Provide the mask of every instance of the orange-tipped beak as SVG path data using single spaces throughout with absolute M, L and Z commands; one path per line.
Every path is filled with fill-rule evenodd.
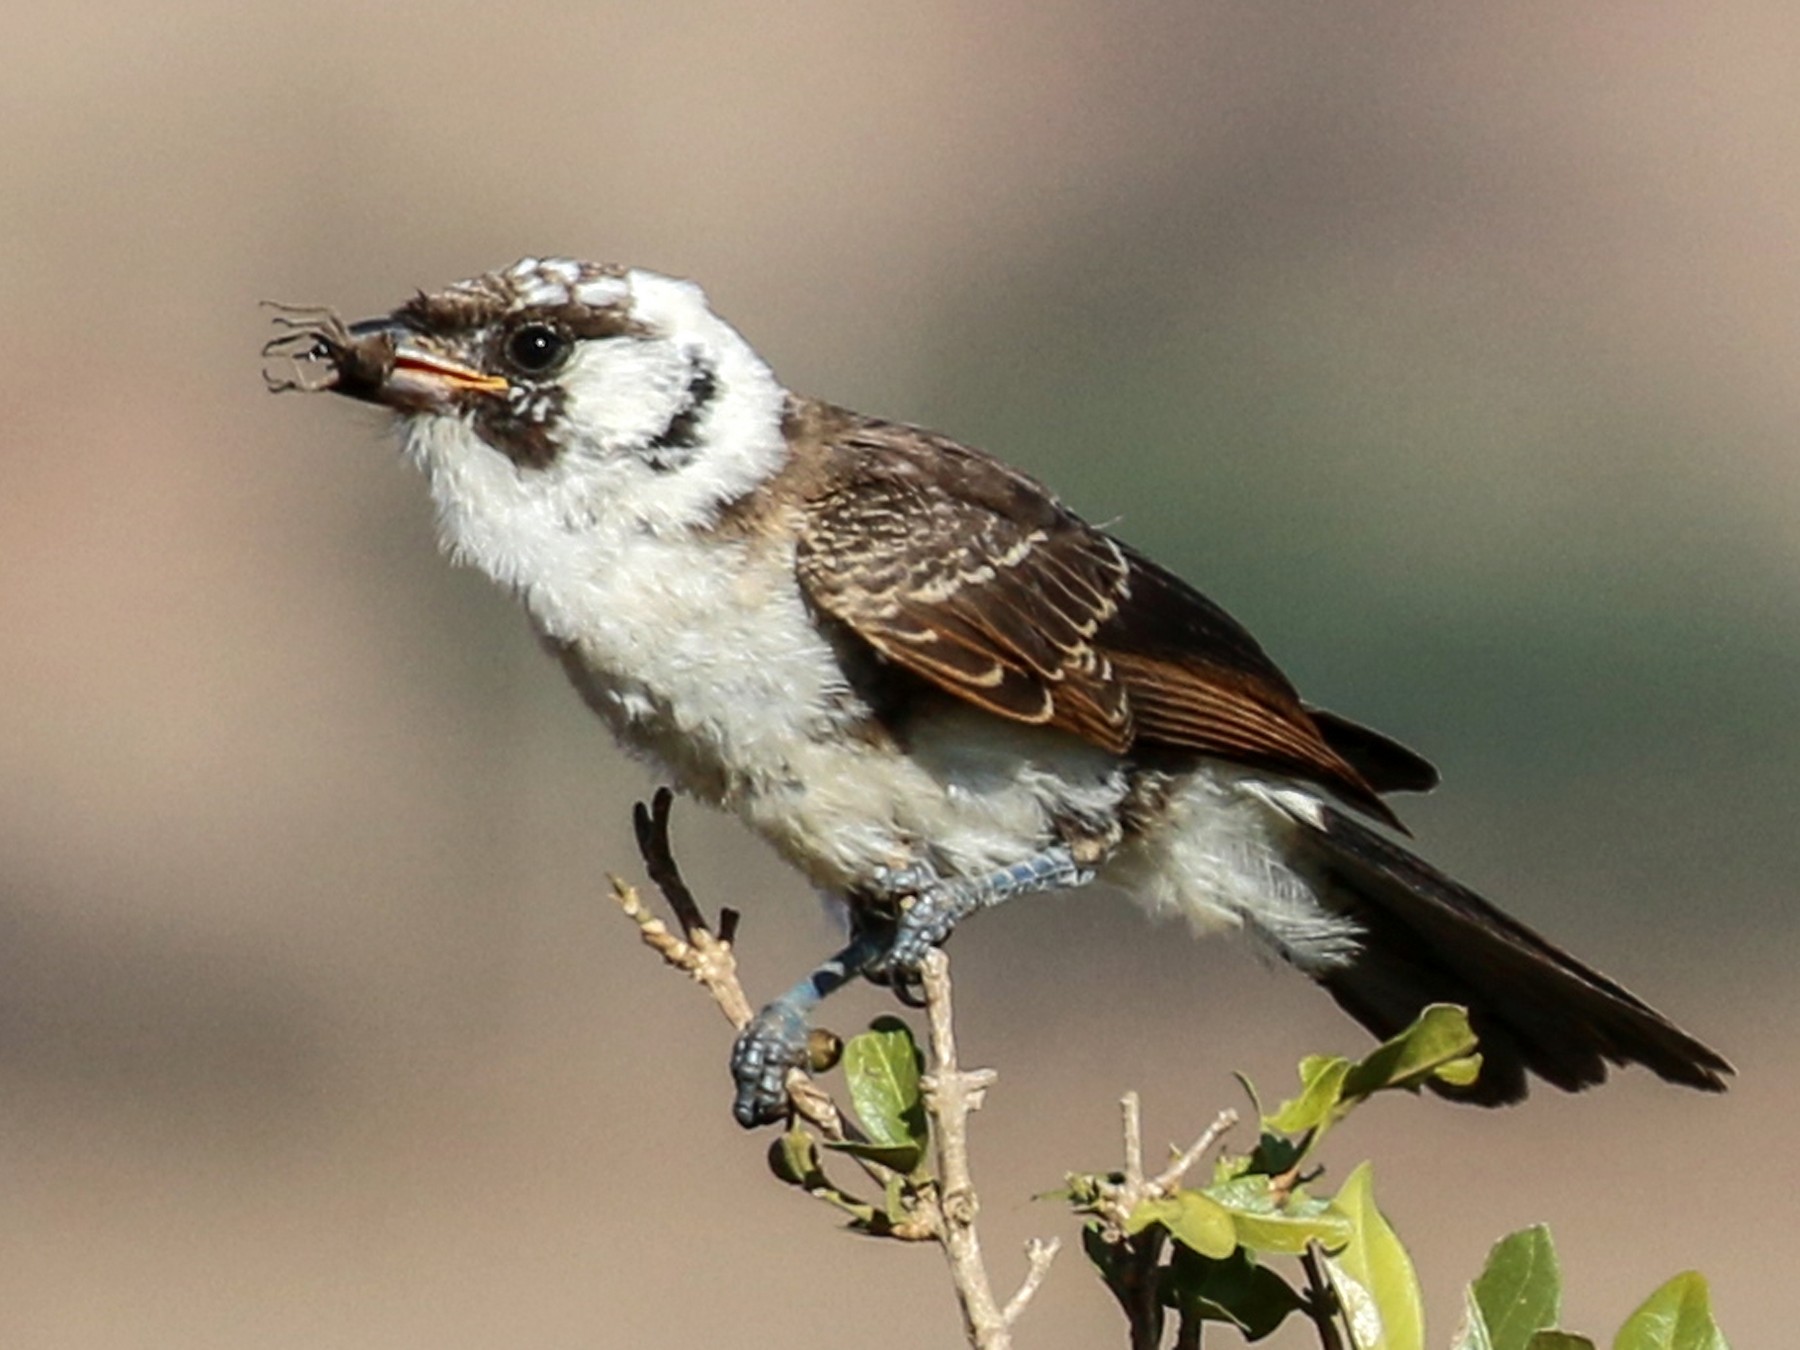
M 457 391 L 462 390 L 485 393 L 504 393 L 509 387 L 508 381 L 502 377 L 485 373 L 446 358 L 404 345 L 396 345 L 389 383 L 422 386 L 421 390 Z

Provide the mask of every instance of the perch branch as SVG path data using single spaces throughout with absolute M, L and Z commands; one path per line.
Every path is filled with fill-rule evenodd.
M 1004 1308 L 997 1301 L 982 1256 L 976 1222 L 979 1210 L 968 1154 L 968 1116 L 980 1107 L 997 1074 L 988 1069 L 965 1070 L 960 1067 L 954 1027 L 952 991 L 947 954 L 937 949 L 928 954 L 921 971 L 929 1029 L 932 1070 L 922 1081 L 925 1108 L 931 1118 L 938 1165 L 937 1235 L 945 1253 L 970 1343 L 982 1350 L 1010 1350 L 1012 1328 L 1038 1290 L 1061 1245 L 1057 1240 L 1027 1243 L 1028 1274 Z
M 685 973 L 706 990 L 735 1030 L 741 1031 L 751 1020 L 754 1010 L 739 981 L 731 938 L 739 922 L 736 910 L 722 909 L 718 933 L 712 929 L 685 882 L 673 855 L 669 827 L 673 796 L 666 788 L 658 790 L 648 808 L 640 802 L 633 813 L 637 840 L 648 874 L 674 913 L 683 933 L 679 936 L 646 907 L 636 889 L 616 876 L 610 878 L 615 900 L 639 930 L 641 940 L 659 954 L 667 964 Z M 791 1070 L 787 1082 L 788 1097 L 797 1115 L 818 1129 L 824 1138 L 839 1142 L 855 1138 L 831 1095 L 802 1070 Z M 892 1171 L 859 1158 L 873 1177 L 885 1185 Z
M 937 1241 L 944 1250 L 971 1344 L 982 1350 L 1011 1350 L 1011 1330 L 1040 1288 L 1060 1247 L 1059 1240 L 1033 1240 L 1026 1245 L 1027 1273 L 1004 1307 L 995 1298 L 982 1258 L 976 1226 L 978 1207 L 970 1166 L 967 1139 L 968 1120 L 997 1076 L 990 1070 L 963 1070 L 958 1062 L 948 958 L 938 950 L 928 955 L 922 973 L 932 1070 L 920 1080 L 924 1106 L 931 1120 L 938 1172 L 936 1179 L 907 1178 L 871 1159 L 855 1159 L 878 1183 L 912 1188 L 921 1202 L 906 1219 L 885 1230 L 892 1237 Z M 674 859 L 669 828 L 673 794 L 660 788 L 649 805 L 639 804 L 633 813 L 636 838 L 648 874 L 676 918 L 679 934 L 649 910 L 635 888 L 617 877 L 611 878 L 615 901 L 638 928 L 640 938 L 669 964 L 702 985 L 736 1031 L 748 1025 L 754 1012 L 738 978 L 733 943 L 740 916 L 734 909 L 721 909 L 717 930 L 708 923 Z M 861 1140 L 861 1133 L 808 1073 L 791 1070 L 786 1085 L 794 1112 L 830 1141 Z M 827 1186 L 813 1188 L 813 1194 L 855 1214 L 867 1207 Z

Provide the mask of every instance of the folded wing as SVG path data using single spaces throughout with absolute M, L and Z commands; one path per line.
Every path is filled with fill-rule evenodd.
M 944 691 L 1004 718 L 1058 727 L 1115 753 L 1159 747 L 1214 755 L 1311 780 L 1386 823 L 1398 823 L 1376 792 L 1436 781 L 1429 765 L 1383 736 L 1306 708 L 1285 677 L 1241 626 L 1190 586 L 1069 512 L 1036 482 L 983 454 L 912 428 L 860 419 L 837 434 L 831 447 L 832 471 L 808 498 L 797 556 L 798 575 L 811 604 L 843 624 L 886 659 Z

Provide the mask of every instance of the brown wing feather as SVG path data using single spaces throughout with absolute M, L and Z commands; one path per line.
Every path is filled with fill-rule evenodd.
M 953 695 L 1005 718 L 1061 728 L 1115 753 L 1160 746 L 1262 764 L 1321 783 L 1386 822 L 1398 823 L 1363 777 L 1329 744 L 1287 680 L 1241 627 L 1186 584 L 1067 511 L 1040 485 L 986 455 L 916 429 L 837 414 L 827 458 L 831 468 L 807 495 L 797 552 L 798 575 L 813 605 L 843 623 L 888 660 Z

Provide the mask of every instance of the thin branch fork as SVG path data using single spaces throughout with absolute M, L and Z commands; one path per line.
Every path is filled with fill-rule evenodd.
M 722 908 L 717 932 L 706 920 L 673 855 L 669 826 L 674 794 L 661 787 L 648 807 L 639 802 L 634 809 L 634 828 L 647 873 L 673 911 L 683 933 L 678 936 L 646 907 L 636 889 L 615 875 L 609 878 L 616 903 L 638 928 L 641 940 L 674 968 L 682 971 L 705 989 L 736 1031 L 743 1031 L 755 1013 L 738 977 L 733 944 L 739 921 L 738 911 Z M 796 1114 L 819 1130 L 825 1139 L 840 1142 L 855 1138 L 831 1095 L 803 1071 L 796 1069 L 789 1072 L 787 1091 Z M 892 1172 L 861 1159 L 876 1180 L 885 1185 Z
M 1166 1197 L 1179 1188 L 1186 1175 L 1240 1118 L 1234 1109 L 1223 1109 L 1191 1145 L 1179 1151 L 1171 1150 L 1171 1162 L 1152 1178 L 1145 1173 L 1140 1097 L 1133 1090 L 1121 1097 L 1123 1167 L 1120 1181 L 1104 1186 L 1097 1210 L 1113 1231 L 1108 1236 L 1114 1240 L 1122 1237 L 1128 1216 L 1144 1201 Z
M 1057 1238 L 1026 1243 L 1027 1274 L 1003 1307 L 996 1299 L 983 1262 L 975 1221 L 979 1210 L 969 1160 L 966 1125 L 997 1076 L 992 1070 L 962 1070 L 957 1057 L 948 957 L 941 951 L 931 952 L 922 971 L 932 1070 L 921 1079 L 924 1106 L 931 1120 L 938 1167 L 937 1181 L 922 1188 L 931 1201 L 919 1212 L 919 1222 L 891 1235 L 937 1240 L 945 1252 L 970 1343 L 982 1350 L 1011 1350 L 1011 1330 L 1041 1286 L 1061 1245 Z M 636 889 L 616 876 L 610 878 L 616 902 L 638 929 L 643 942 L 705 989 L 735 1029 L 742 1031 L 754 1014 L 739 980 L 732 946 L 738 923 L 738 911 L 722 908 L 717 932 L 710 926 L 674 860 L 669 831 L 673 794 L 660 788 L 648 807 L 640 802 L 633 813 L 637 840 L 648 875 L 664 897 L 682 930 L 679 936 L 645 906 Z M 857 1139 L 860 1135 L 823 1087 L 797 1068 L 789 1073 L 786 1090 L 796 1113 L 832 1142 Z M 857 1158 L 866 1172 L 885 1185 L 899 1175 L 872 1160 Z

